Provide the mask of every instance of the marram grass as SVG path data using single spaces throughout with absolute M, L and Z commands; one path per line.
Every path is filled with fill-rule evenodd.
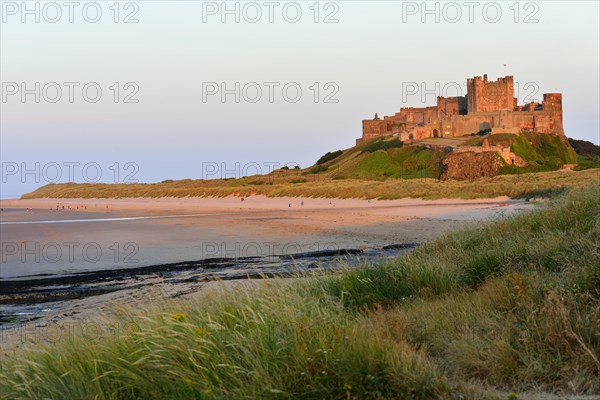
M 594 186 L 582 191 L 562 194 L 537 210 L 440 237 L 411 254 L 387 263 L 328 275 L 312 275 L 296 280 L 273 279 L 253 288 L 209 291 L 187 301 L 160 299 L 135 311 L 121 307 L 106 322 L 128 327 L 93 340 L 78 336 L 52 344 L 39 344 L 4 353 L 0 366 L 0 392 L 5 399 L 35 398 L 122 399 L 247 399 L 251 398 L 362 399 L 476 399 L 499 398 L 526 398 L 527 392 L 600 395 L 600 187 Z
M 173 197 L 216 197 L 264 195 L 270 197 L 341 198 L 382 199 L 417 198 L 430 199 L 453 198 L 473 199 L 478 198 L 491 198 L 501 196 L 522 196 L 532 192 L 555 189 L 572 188 L 578 190 L 588 186 L 600 184 L 600 168 L 581 171 L 558 171 L 517 175 L 505 175 L 468 181 L 441 181 L 429 177 L 427 169 L 411 177 L 417 179 L 398 179 L 381 177 L 381 180 L 337 179 L 335 175 L 321 174 L 302 175 L 301 171 L 289 170 L 279 170 L 267 175 L 225 180 L 185 180 L 148 184 L 79 184 L 71 183 L 46 185 L 30 193 L 23 195 L 23 199 L 40 198 L 126 198 L 145 197 L 150 198 Z

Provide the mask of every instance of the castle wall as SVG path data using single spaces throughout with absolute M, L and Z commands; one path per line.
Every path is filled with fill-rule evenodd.
M 372 120 L 363 120 L 363 140 L 368 140 L 374 137 L 386 134 L 383 121 L 377 118 Z
M 439 118 L 448 117 L 452 115 L 465 114 L 467 113 L 467 101 L 466 97 L 449 97 L 447 98 L 440 96 L 437 99 L 437 109 Z
M 420 139 L 431 137 L 463 136 L 490 129 L 494 133 L 518 133 L 522 131 L 530 131 L 549 134 L 564 135 L 562 115 L 562 95 L 558 93 L 544 94 L 544 101 L 540 104 L 534 102 L 521 106 L 517 106 L 513 88 L 514 84 L 512 76 L 507 76 L 496 81 L 487 81 L 487 75 L 467 79 L 467 97 L 438 97 L 436 106 L 416 108 L 401 108 L 399 112 L 391 116 L 386 116 L 382 119 L 363 120 L 363 141 L 385 134 L 399 135 L 404 140 Z
M 518 132 L 523 131 L 534 131 L 536 127 L 536 119 L 539 119 L 538 115 L 541 113 L 539 112 L 520 111 L 522 112 L 517 112 L 511 113 L 511 123 L 507 125 Z
M 431 137 L 440 137 L 440 131 L 439 127 L 431 124 L 424 126 L 418 126 L 413 129 L 412 133 L 413 139 L 417 140 L 426 138 Z
M 442 133 L 442 137 L 455 136 L 454 125 L 453 120 L 454 116 L 450 116 L 452 117 L 442 119 L 439 124 L 440 128 L 440 130 Z
M 478 114 L 458 115 L 452 117 L 453 127 L 452 132 L 453 132 L 452 136 L 462 136 L 493 128 L 494 120 L 492 113 L 476 113 Z
M 411 124 L 425 124 L 431 122 L 438 117 L 438 110 L 436 105 L 432 107 L 414 108 L 402 108 L 395 116 L 397 120 Z

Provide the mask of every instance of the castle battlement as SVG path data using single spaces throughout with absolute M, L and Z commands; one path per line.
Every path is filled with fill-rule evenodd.
M 377 136 L 393 134 L 398 136 L 404 141 L 433 137 L 464 136 L 488 130 L 492 133 L 516 133 L 527 131 L 564 136 L 562 113 L 562 93 L 544 93 L 542 104 L 534 102 L 523 105 L 517 105 L 517 100 L 514 96 L 514 76 L 499 77 L 494 81 L 489 81 L 487 74 L 467 79 L 467 96 L 447 97 L 438 96 L 436 106 L 402 108 L 394 115 L 381 118 L 376 114 L 374 119 L 362 121 L 363 137 L 357 140 L 357 144 Z

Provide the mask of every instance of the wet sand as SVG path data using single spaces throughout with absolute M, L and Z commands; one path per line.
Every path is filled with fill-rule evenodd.
M 10 288 L 46 280 L 60 289 L 81 276 L 104 276 L 104 280 L 113 286 L 110 292 L 98 291 L 96 286 L 82 298 L 60 298 L 29 305 L 34 310 L 31 322 L 2 331 L 1 345 L 6 346 L 8 342 L 18 344 L 30 339 L 14 333 L 47 328 L 48 324 L 60 325 L 68 321 L 86 321 L 113 302 L 120 304 L 134 303 L 156 289 L 168 296 L 192 295 L 203 287 L 226 285 L 233 281 L 215 283 L 199 276 L 198 270 L 208 271 L 202 260 L 230 260 L 238 258 L 276 257 L 266 260 L 277 266 L 282 256 L 323 251 L 381 249 L 385 246 L 426 242 L 446 231 L 531 208 L 530 204 L 505 198 L 478 200 L 430 200 L 406 199 L 389 201 L 344 199 L 267 198 L 263 196 L 253 196 L 243 200 L 239 198 L 131 199 L 67 199 L 1 200 L 0 229 L 2 240 L 2 258 L 0 266 L 0 288 L 4 286 L 2 309 L 11 313 Z M 221 263 L 212 268 L 220 279 L 239 279 L 246 271 L 229 261 L 230 270 L 220 269 Z M 174 275 L 157 274 L 165 264 L 185 265 L 181 272 Z M 128 270 L 133 273 L 118 282 L 114 275 Z M 20 338 L 7 340 L 9 336 Z
M 430 201 L 407 199 L 393 201 L 279 198 L 252 196 L 242 202 L 240 198 L 130 199 L 66 199 L 0 200 L 1 213 L 2 253 L 0 279 L 21 279 L 118 268 L 136 267 L 204 259 L 291 254 L 327 249 L 362 248 L 408 242 L 424 242 L 443 232 L 466 223 L 496 216 L 500 213 L 510 213 L 527 206 L 523 203 L 503 198 L 488 200 L 442 200 Z

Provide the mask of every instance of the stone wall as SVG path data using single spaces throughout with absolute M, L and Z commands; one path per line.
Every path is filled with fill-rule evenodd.
M 463 115 L 467 114 L 467 97 L 446 97 L 438 96 L 437 101 L 437 109 L 439 118 L 448 117 L 454 115 Z
M 401 108 L 399 112 L 391 116 L 385 116 L 382 120 L 376 114 L 373 120 L 363 120 L 363 141 L 382 135 L 389 134 L 397 135 L 404 140 L 421 139 L 429 137 L 440 137 L 463 136 L 491 129 L 492 134 L 503 133 L 519 133 L 523 131 L 552 134 L 564 136 L 562 110 L 562 95 L 558 93 L 545 94 L 542 104 L 532 102 L 518 107 L 514 96 L 513 77 L 507 76 L 496 81 L 487 81 L 487 75 L 467 79 L 467 97 L 438 97 L 436 106 L 416 108 Z
M 461 116 L 453 116 L 452 119 L 452 136 L 461 136 L 491 129 L 494 123 L 494 119 L 492 113 L 472 113 L 472 114 Z
M 496 145 L 492 146 L 483 144 L 485 146 L 463 146 L 453 149 L 453 152 L 458 153 L 464 153 L 468 152 L 475 153 L 483 153 L 490 152 L 498 154 L 507 164 L 522 167 L 526 166 L 527 162 L 517 155 L 515 153 L 511 152 L 510 147 L 505 147 L 500 145 Z
M 442 167 L 443 171 L 441 177 L 442 180 L 452 179 L 459 180 L 469 180 L 484 177 L 492 177 L 497 175 L 502 163 L 498 154 L 494 152 L 459 152 L 457 153 L 452 153 L 445 157 L 442 163 Z

